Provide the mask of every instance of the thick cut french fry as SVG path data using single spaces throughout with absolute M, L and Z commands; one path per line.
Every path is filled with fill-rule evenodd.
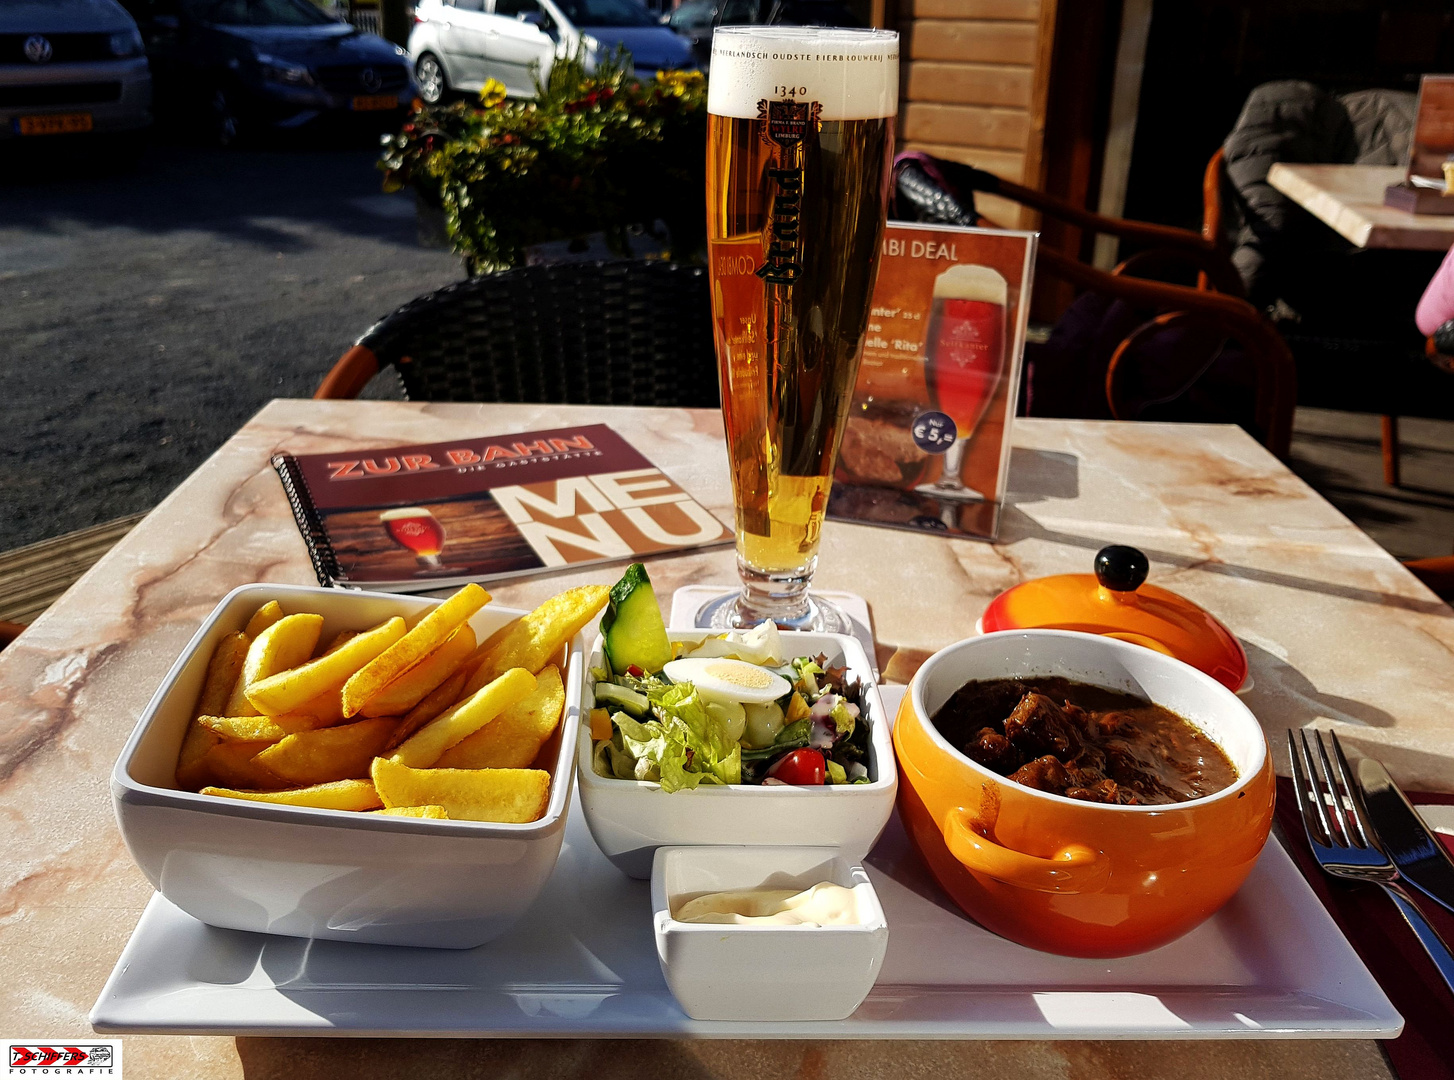
M 471 694 L 510 668 L 521 667 L 532 672 L 539 671 L 554 658 L 558 650 L 596 616 L 605 605 L 609 596 L 609 589 L 603 586 L 583 586 L 560 593 L 526 615 L 508 624 L 481 645 L 466 666 L 473 672 L 464 691 Z
M 320 635 L 323 622 L 322 615 L 301 613 L 283 617 L 265 629 L 251 642 L 241 675 L 224 711 L 227 716 L 259 715 L 258 711 L 246 697 L 246 689 L 258 681 L 303 663 L 312 655 Z
M 296 733 L 261 751 L 256 757 L 259 764 L 294 785 L 313 785 L 339 780 L 360 778 L 368 776 L 370 760 L 384 747 L 397 721 L 389 718 L 377 718 L 346 725 Z M 228 784 L 234 787 L 247 787 L 252 785 Z
M 459 701 L 468 673 L 461 668 L 428 695 L 403 718 L 386 746 L 385 753 L 390 752 L 423 727 Z
M 369 631 L 358 634 L 323 656 L 248 684 L 245 693 L 252 706 L 264 714 L 275 715 L 292 711 L 330 691 L 343 686 L 350 677 L 404 636 L 406 627 L 403 619 L 395 617 Z
M 444 752 L 434 764 L 440 768 L 527 768 L 534 762 L 542 747 L 555 731 L 561 717 L 566 695 L 558 668 L 548 665 L 538 673 L 536 689 L 515 705 L 503 711 L 496 719 Z
M 382 805 L 371 780 L 354 779 L 270 792 L 240 790 L 222 787 L 204 787 L 200 793 L 229 798 L 307 807 L 352 811 L 372 811 Z
M 218 643 L 209 662 L 203 688 L 194 711 L 197 716 L 224 712 L 234 687 L 239 680 L 250 642 L 245 634 L 238 632 L 226 636 Z M 207 752 L 220 741 L 221 736 L 204 725 L 194 716 L 185 735 L 178 759 L 176 778 L 179 787 L 194 790 L 205 782 L 206 774 L 198 767 Z
M 207 763 L 209 752 L 222 741 L 222 736 L 201 723 L 201 716 L 190 721 L 179 755 L 175 777 L 178 787 L 185 790 L 195 790 L 205 784 L 212 775 Z
M 249 640 L 255 639 L 264 630 L 278 621 L 283 617 L 283 611 L 277 601 L 268 601 L 258 609 L 249 621 L 243 632 Z
M 338 723 L 343 720 L 341 693 L 341 687 L 336 687 L 303 704 L 288 714 L 302 717 L 307 716 L 316 718 L 319 722 L 313 727 L 328 726 Z
M 375 814 L 387 816 L 407 817 L 444 820 L 448 820 L 448 815 L 443 807 L 436 805 L 427 805 L 423 806 L 408 806 L 390 807 L 369 811 Z
M 415 768 L 426 768 L 434 764 L 443 753 L 499 716 L 501 712 L 520 701 L 535 689 L 536 678 L 522 668 L 514 668 L 436 718 L 402 743 L 390 756 L 390 760 Z
M 332 653 L 358 634 L 356 631 L 343 630 L 338 633 L 334 637 L 323 651 L 322 655 L 327 655 Z
M 198 724 L 226 739 L 248 742 L 261 741 L 271 743 L 276 742 L 289 735 L 331 726 L 330 722 L 308 714 L 292 713 L 275 716 L 227 717 L 203 716 L 196 719 Z
M 472 628 L 466 623 L 459 626 L 449 638 L 426 657 L 392 681 L 364 703 L 359 713 L 366 716 L 404 715 L 416 706 L 431 692 L 450 678 L 464 663 L 476 648 L 476 636 Z
M 269 743 L 222 740 L 210 749 L 199 764 L 205 783 L 216 786 L 247 790 L 276 790 L 291 786 L 287 780 L 271 772 L 267 767 L 256 760 L 256 755 L 269 747 Z
M 204 686 L 194 711 L 195 715 L 216 715 L 224 712 L 242 670 L 249 648 L 251 637 L 239 632 L 227 635 L 217 645 L 208 665 Z
M 343 688 L 343 708 L 346 717 L 354 716 L 370 698 L 437 648 L 457 629 L 489 601 L 490 595 L 478 585 L 470 583 L 430 611 L 400 639 L 349 678 Z
M 443 808 L 450 819 L 518 823 L 538 820 L 546 811 L 549 801 L 550 774 L 544 771 L 528 769 L 417 769 L 383 758 L 375 758 L 370 774 L 385 807 L 436 805 Z
M 202 716 L 197 718 L 197 723 L 225 739 L 244 742 L 258 742 L 270 745 L 279 741 L 291 733 L 266 716 L 232 717 Z

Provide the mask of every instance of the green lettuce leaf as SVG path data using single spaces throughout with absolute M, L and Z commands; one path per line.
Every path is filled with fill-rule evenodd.
M 726 723 L 708 712 L 692 683 L 652 686 L 647 691 L 653 707 L 652 719 L 639 721 L 623 714 L 614 717 L 625 749 L 639 760 L 647 761 L 658 767 L 662 789 L 668 792 L 695 788 L 702 784 L 735 784 L 741 782 L 741 753 L 739 744 L 731 736 Z

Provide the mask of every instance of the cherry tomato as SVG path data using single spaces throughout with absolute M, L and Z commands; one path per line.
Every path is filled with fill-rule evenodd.
M 637 665 L 633 664 L 626 669 L 626 674 L 636 678 L 643 678 L 645 674 L 644 670 Z
M 799 749 L 784 755 L 768 770 L 768 775 L 789 785 L 823 785 L 825 781 L 826 767 L 824 755 L 816 749 Z

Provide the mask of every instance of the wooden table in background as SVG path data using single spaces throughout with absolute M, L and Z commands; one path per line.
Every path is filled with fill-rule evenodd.
M 1397 166 L 1274 163 L 1269 172 L 1268 183 L 1360 248 L 1429 251 L 1447 251 L 1454 243 L 1454 215 L 1418 215 L 1383 205 L 1385 188 L 1403 180 L 1404 170 Z
M 1430 790 L 1454 791 L 1454 614 L 1379 547 L 1239 429 L 1232 427 L 1035 420 L 1016 422 L 1009 503 L 997 545 L 837 523 L 826 526 L 817 583 L 826 590 L 850 590 L 868 598 L 882 655 L 898 646 L 932 650 L 969 635 L 989 598 L 1029 576 L 1089 569 L 1095 550 L 1109 542 L 1134 543 L 1150 555 L 1153 581 L 1187 595 L 1222 617 L 1246 644 L 1255 685 L 1244 698 L 1271 734 L 1317 722 L 1384 760 L 1399 780 Z M 269 458 L 272 453 L 374 448 L 586 423 L 608 422 L 721 519 L 731 520 L 731 497 L 720 413 L 702 411 L 344 401 L 275 401 L 245 426 L 0 656 L 0 790 L 7 831 L 0 859 L 0 1025 L 7 1037 L 69 1042 L 92 1038 L 86 1016 L 152 892 L 122 845 L 112 814 L 107 780 L 119 751 L 159 681 L 207 613 L 233 587 L 251 581 L 313 583 L 311 565 Z M 123 1062 L 132 1080 L 513 1077 L 863 1077 L 879 1075 L 1108 1078 L 1130 1076 L 1336 1080 L 1389 1076 L 1378 1046 L 1371 1041 L 1095 1042 L 784 1042 L 403 1040 L 126 1036 Z M 651 561 L 651 573 L 663 605 L 680 585 L 733 581 L 733 551 L 729 547 Z M 567 585 L 614 580 L 619 568 L 598 568 L 505 583 L 491 590 L 505 605 L 532 606 Z

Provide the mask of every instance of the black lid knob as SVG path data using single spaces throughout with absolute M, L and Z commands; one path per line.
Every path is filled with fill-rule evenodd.
M 1149 570 L 1149 561 L 1146 555 L 1138 549 L 1127 545 L 1110 545 L 1103 548 L 1097 553 L 1094 563 L 1095 574 L 1100 585 L 1114 592 L 1134 592 L 1146 580 Z

